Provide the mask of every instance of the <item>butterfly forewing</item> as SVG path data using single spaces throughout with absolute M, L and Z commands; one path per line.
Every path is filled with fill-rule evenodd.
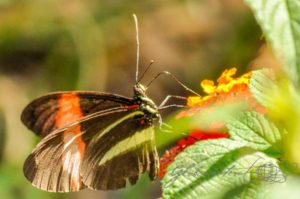
M 22 122 L 30 129 L 38 135 L 44 137 L 55 130 L 75 121 L 76 121 L 85 116 L 99 111 L 116 107 L 132 104 L 132 100 L 128 98 L 121 96 L 107 93 L 93 92 L 89 92 L 83 91 L 81 92 L 62 92 L 52 93 L 38 98 L 32 102 L 26 107 L 22 113 L 21 118 Z
M 90 128 L 97 129 L 106 128 L 114 119 L 110 116 L 119 117 L 126 115 L 127 110 L 119 108 L 111 111 L 104 111 L 89 115 L 64 128 L 59 129 L 50 134 L 43 139 L 25 162 L 24 167 L 24 173 L 28 180 L 32 182 L 33 185 L 43 190 L 55 192 L 63 192 L 76 191 L 84 187 L 84 186 L 81 180 L 80 170 L 83 158 L 86 152 L 86 147 L 92 136 L 88 133 Z M 81 126 L 84 124 L 85 128 Z

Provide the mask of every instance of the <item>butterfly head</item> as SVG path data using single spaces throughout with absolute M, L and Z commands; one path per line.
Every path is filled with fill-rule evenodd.
M 149 118 L 147 118 L 153 120 L 151 119 L 157 118 L 159 117 L 158 108 L 156 105 L 146 94 L 147 87 L 139 83 L 137 83 L 134 87 L 134 98 L 138 104 L 139 104 L 141 109 L 145 112 L 146 112 Z
M 145 94 L 147 89 L 148 88 L 140 83 L 138 83 L 134 85 L 134 92 L 135 96 L 147 96 Z

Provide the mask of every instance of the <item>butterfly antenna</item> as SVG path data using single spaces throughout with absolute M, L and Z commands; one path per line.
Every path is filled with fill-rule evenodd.
M 137 83 L 139 83 L 147 72 L 152 64 L 154 63 L 154 60 L 150 60 L 150 63 L 149 64 L 142 74 L 138 79 Z
M 134 13 L 133 16 L 135 25 L 136 35 L 136 45 L 137 49 L 136 60 L 136 76 L 135 79 L 137 84 L 138 82 L 139 66 L 139 54 L 140 48 L 139 37 L 138 22 L 137 16 Z
M 189 88 L 184 84 L 176 77 L 174 75 L 167 71 L 163 71 L 159 73 L 147 84 L 146 88 L 148 88 L 154 81 L 155 80 L 160 76 L 163 75 L 167 75 L 172 76 L 170 77 L 174 80 L 186 90 L 196 95 L 197 96 L 202 96 L 193 90 Z

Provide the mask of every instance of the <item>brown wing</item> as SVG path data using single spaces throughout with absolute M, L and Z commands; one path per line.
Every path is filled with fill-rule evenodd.
M 81 179 L 80 171 L 83 158 L 86 152 L 87 141 L 89 140 L 87 132 L 89 132 L 88 128 L 90 127 L 94 130 L 104 128 L 110 124 L 113 120 L 112 115 L 115 117 L 120 117 L 126 114 L 126 109 L 122 109 L 113 109 L 106 111 L 98 112 L 87 116 L 63 128 L 58 129 L 44 138 L 25 161 L 23 170 L 26 177 L 34 186 L 40 189 L 51 192 L 64 192 L 77 191 L 85 187 Z
M 146 123 L 141 124 L 141 120 L 146 115 L 136 109 L 112 108 L 112 109 L 91 114 L 64 128 L 59 129 L 45 137 L 24 163 L 24 173 L 27 178 L 36 187 L 47 191 L 58 192 L 67 192 L 80 190 L 86 186 L 95 189 L 117 189 L 125 186 L 126 179 L 134 184 L 138 178 L 139 174 L 148 171 L 152 180 L 156 177 L 158 165 L 158 159 L 154 143 L 154 137 L 153 129 Z M 125 147 L 120 148 L 122 142 Z M 145 133 L 146 129 L 148 133 Z
M 36 99 L 29 104 L 23 111 L 21 117 L 22 122 L 31 130 L 42 137 L 44 137 L 54 130 L 62 127 L 70 123 L 74 122 L 87 115 L 103 110 L 124 105 L 128 105 L 132 104 L 132 100 L 128 98 L 117 95 L 107 93 L 93 92 L 59 92 L 55 93 L 51 93 Z
M 135 184 L 138 179 L 140 174 L 148 171 L 150 179 L 152 180 L 156 178 L 159 165 L 158 157 L 154 141 L 154 127 L 147 124 L 141 125 L 141 119 L 143 115 L 138 115 L 134 112 L 118 120 L 116 120 L 112 126 L 108 127 L 97 134 L 89 141 L 86 151 L 81 169 L 82 179 L 85 185 L 92 189 L 99 190 L 113 190 L 125 187 L 128 184 Z

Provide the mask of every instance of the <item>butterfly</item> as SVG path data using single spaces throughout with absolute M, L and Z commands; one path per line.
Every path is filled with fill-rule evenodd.
M 134 85 L 134 98 L 128 98 L 113 94 L 97 92 L 61 92 L 53 93 L 40 97 L 29 104 L 24 110 L 22 114 L 21 119 L 27 127 L 43 138 L 24 163 L 24 173 L 27 179 L 36 187 L 40 189 L 52 192 L 66 192 L 77 191 L 86 187 L 97 190 L 119 189 L 126 186 L 126 183 L 135 184 L 138 179 L 140 174 L 147 171 L 151 180 L 154 180 L 157 176 L 159 164 L 157 152 L 154 141 L 154 131 L 153 122 L 159 118 L 157 107 L 153 101 L 145 95 L 144 88 L 141 84 Z
M 69 192 L 78 191 L 84 188 L 89 188 L 95 190 L 114 190 L 122 188 L 129 184 L 135 184 L 141 174 L 147 172 L 151 180 L 157 179 L 159 160 L 155 143 L 154 123 L 162 121 L 159 112 L 159 108 L 146 94 L 146 89 L 152 82 L 146 86 L 139 83 L 141 79 L 150 66 L 146 69 L 140 78 L 138 78 L 138 69 L 139 45 L 137 45 L 137 64 L 136 83 L 133 87 L 134 93 L 132 98 L 109 93 L 88 91 L 76 91 L 51 93 L 34 100 L 26 106 L 21 115 L 21 120 L 25 125 L 42 139 L 25 161 L 23 171 L 26 178 L 30 181 L 32 185 L 40 189 L 51 192 Z M 137 44 L 139 44 L 138 39 L 137 19 L 134 14 L 137 33 Z M 187 88 L 178 80 L 172 76 L 177 82 L 188 90 L 194 92 Z M 162 106 L 168 100 L 170 96 L 163 101 Z M 161 72 L 153 80 L 160 75 L 169 73 Z

